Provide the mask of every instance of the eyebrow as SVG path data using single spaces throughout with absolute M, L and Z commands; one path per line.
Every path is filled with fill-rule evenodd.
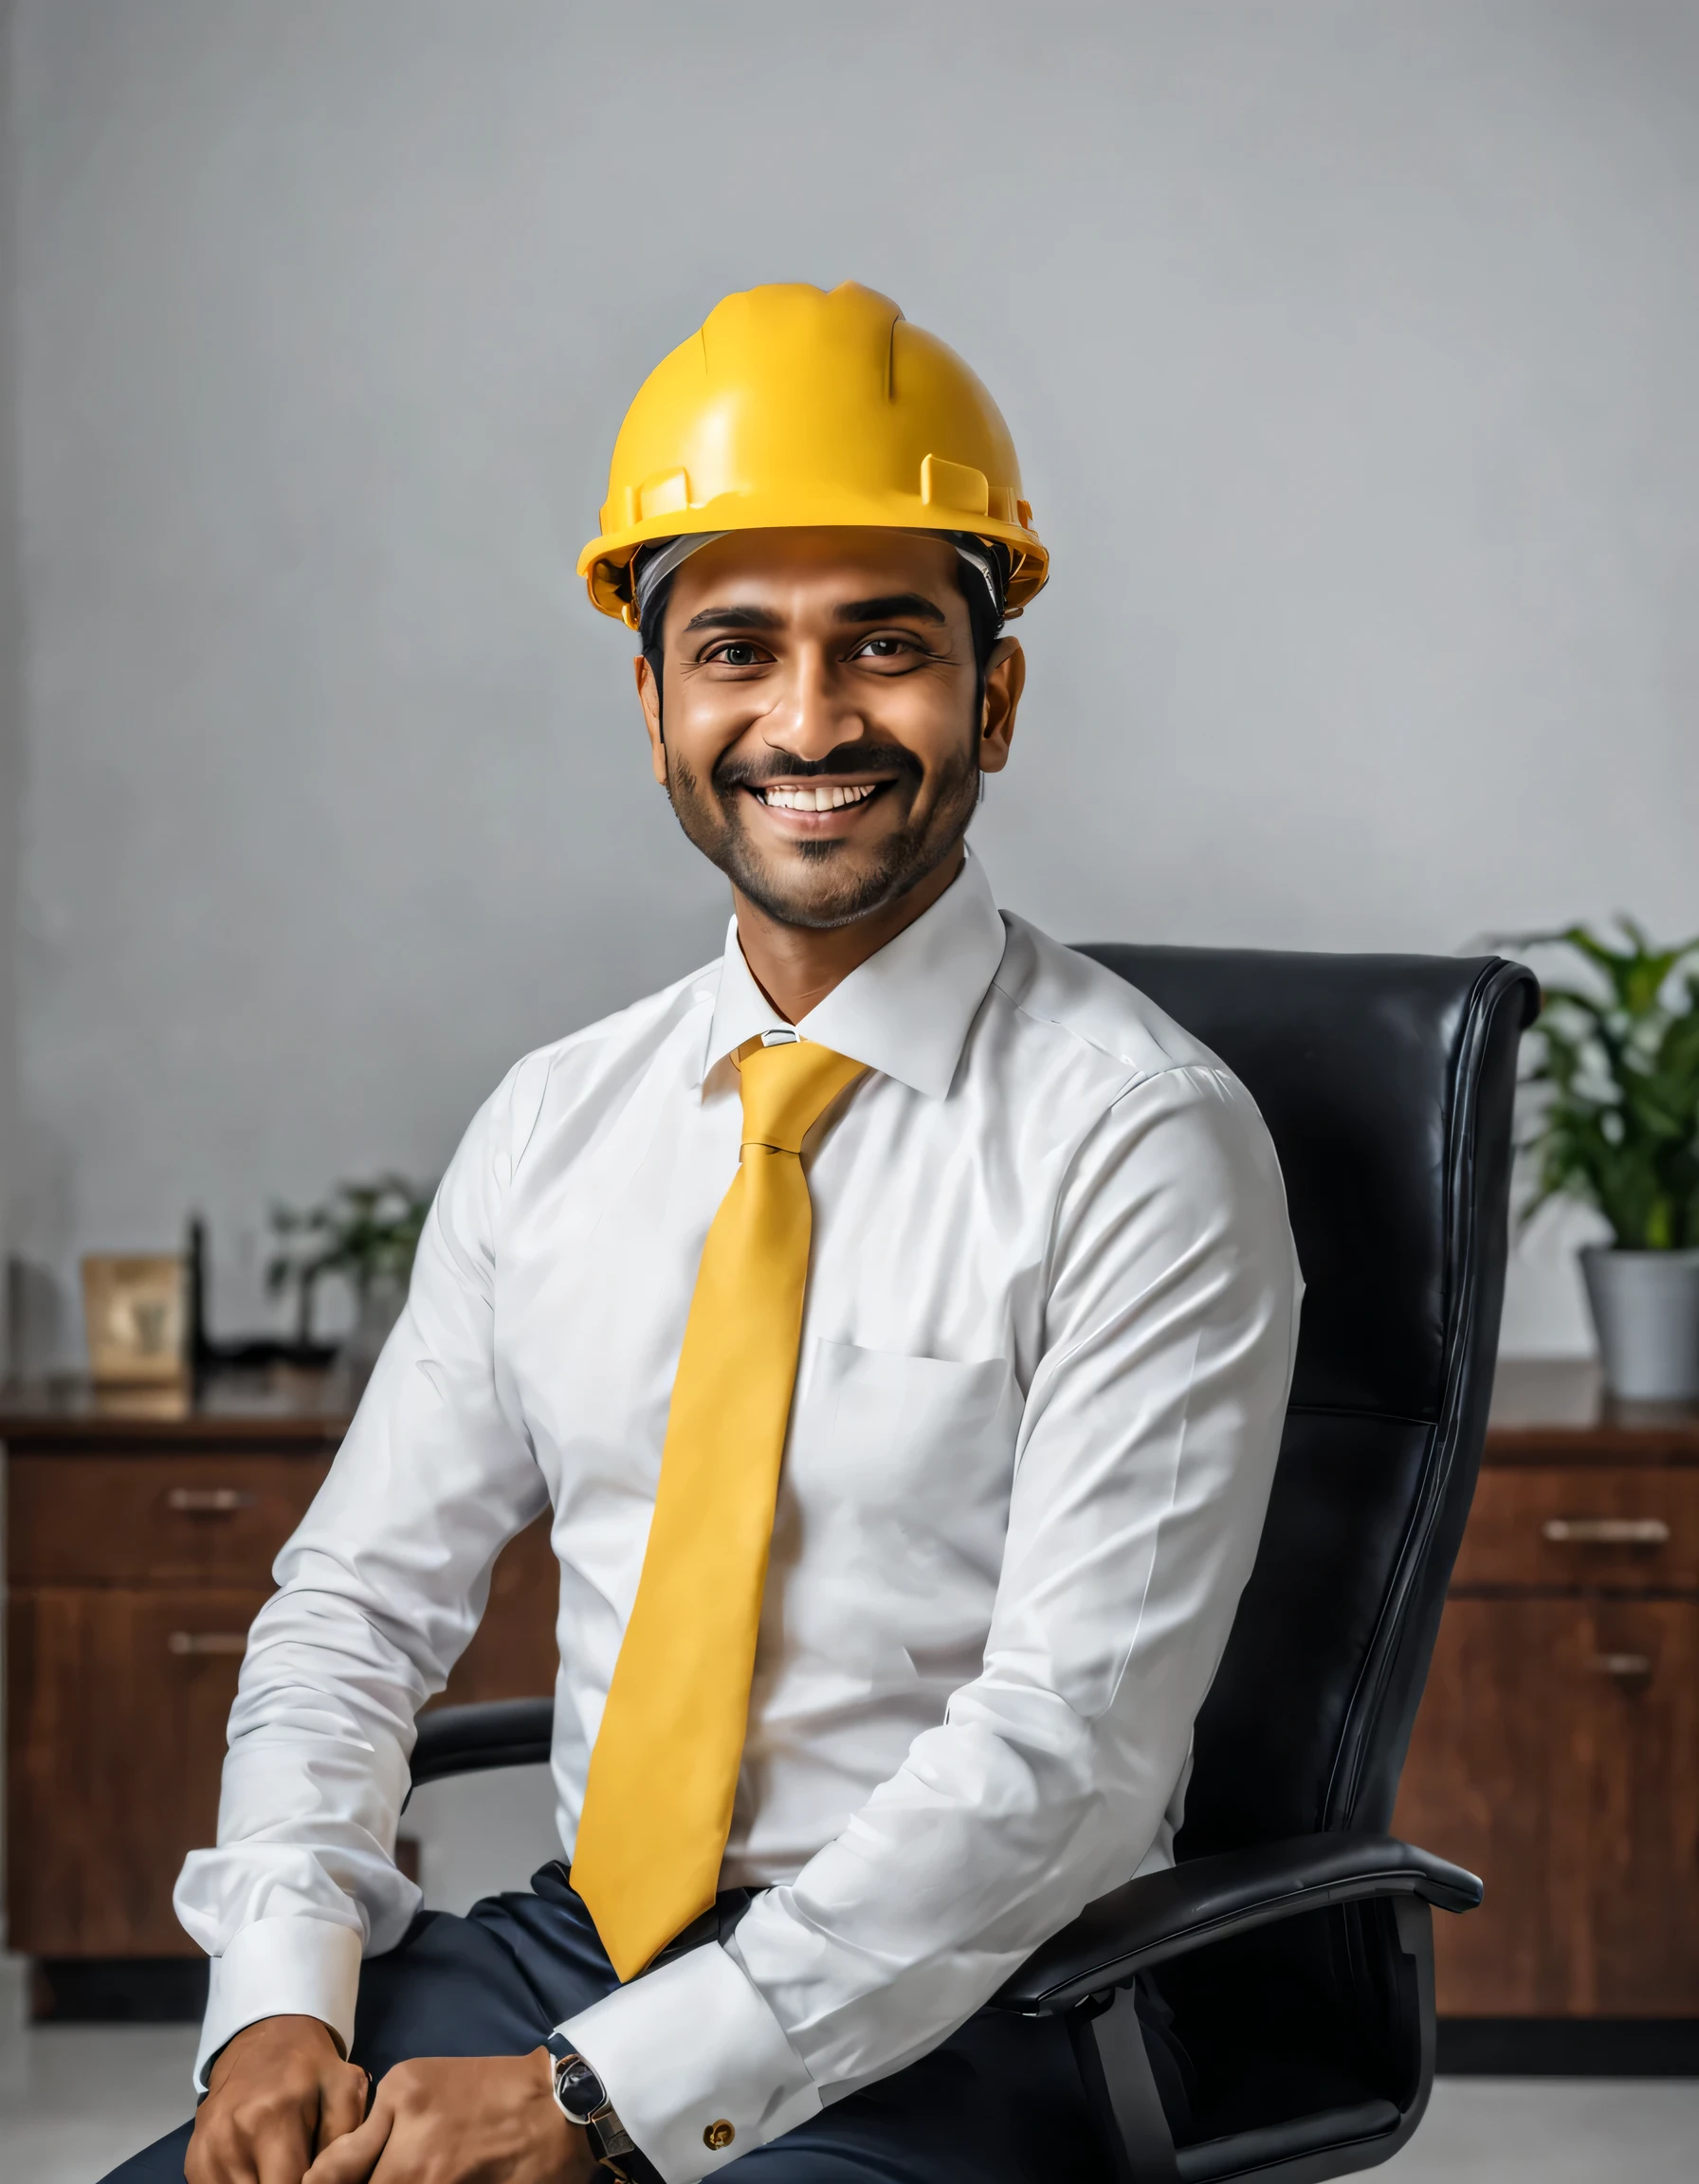
M 835 610 L 834 619 L 844 624 L 857 624 L 904 618 L 918 619 L 941 625 L 946 622 L 946 615 L 934 602 L 923 594 L 911 592 L 845 603 Z
M 923 593 L 909 592 L 848 602 L 834 610 L 834 620 L 841 624 L 857 625 L 903 618 L 919 619 L 942 626 L 947 621 L 944 612 Z M 754 628 L 774 631 L 784 628 L 784 618 L 773 610 L 751 605 L 705 608 L 685 624 L 681 635 L 708 630 Z
M 706 629 L 758 628 L 771 630 L 783 628 L 783 617 L 770 610 L 754 606 L 728 606 L 704 609 L 687 622 L 681 635 Z

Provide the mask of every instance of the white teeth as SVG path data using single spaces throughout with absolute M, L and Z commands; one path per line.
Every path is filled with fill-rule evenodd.
M 770 808 L 802 810 L 825 811 L 858 803 L 872 794 L 875 784 L 852 786 L 824 785 L 818 788 L 772 786 L 760 792 L 763 800 Z

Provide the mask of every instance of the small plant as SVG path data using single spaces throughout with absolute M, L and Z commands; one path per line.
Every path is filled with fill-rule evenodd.
M 1592 988 L 1545 985 L 1525 1083 L 1536 1089 L 1523 1149 L 1537 1160 L 1537 1186 L 1524 1221 L 1555 1196 L 1581 1200 L 1605 1215 L 1619 1248 L 1657 1250 L 1699 1247 L 1699 938 L 1670 948 L 1655 947 L 1636 923 L 1624 915 L 1617 919 L 1630 946 L 1617 949 L 1583 925 L 1521 938 L 1518 947 L 1566 945 L 1590 968 Z
M 313 1306 L 318 1283 L 327 1274 L 347 1279 L 358 1307 L 380 1283 L 405 1287 L 434 1190 L 391 1173 L 368 1184 L 340 1184 L 324 1204 L 302 1211 L 275 1208 L 270 1222 L 279 1246 L 266 1269 L 267 1291 L 274 1296 L 293 1287 L 296 1293 L 297 1337 L 303 1345 L 312 1339 Z

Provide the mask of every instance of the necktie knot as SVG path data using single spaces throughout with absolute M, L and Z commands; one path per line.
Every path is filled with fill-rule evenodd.
M 756 1045 L 741 1055 L 739 1062 L 743 1117 L 742 1146 L 760 1145 L 774 1151 L 799 1154 L 804 1138 L 836 1097 L 865 1072 L 867 1065 L 811 1040 L 800 1039 L 769 1046 Z

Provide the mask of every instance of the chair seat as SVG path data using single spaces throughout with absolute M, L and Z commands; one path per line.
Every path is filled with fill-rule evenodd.
M 1349 2106 L 1334 2108 L 1177 2148 L 1175 2159 L 1181 2184 L 1209 2184 L 1318 2151 L 1355 2144 L 1396 2132 L 1401 2121 L 1399 2109 L 1386 2099 L 1368 2099 Z

